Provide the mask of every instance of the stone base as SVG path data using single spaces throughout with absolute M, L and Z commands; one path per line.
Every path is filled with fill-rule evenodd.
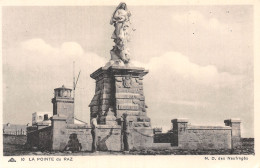
M 111 120 L 106 117 L 110 108 L 112 112 L 111 111 L 110 118 L 115 115 L 116 120 L 120 120 L 123 114 L 127 113 L 129 118 L 131 118 L 133 127 L 150 127 L 150 119 L 147 115 L 147 107 L 145 103 L 145 97 L 143 91 L 143 77 L 149 72 L 143 68 L 124 66 L 109 66 L 100 68 L 90 75 L 91 77 L 96 80 L 96 87 L 95 94 L 90 104 L 90 110 L 92 115 L 94 113 L 98 115 L 98 124 L 103 124 L 114 123 L 115 119 Z

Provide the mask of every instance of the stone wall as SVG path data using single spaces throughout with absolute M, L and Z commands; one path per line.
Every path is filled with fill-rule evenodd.
M 186 129 L 186 130 L 179 133 L 178 143 L 178 147 L 184 149 L 231 149 L 231 133 L 230 128 L 212 127 L 204 126 L 206 127 L 190 127 Z
M 82 148 L 81 151 L 91 151 L 92 147 L 92 141 L 91 128 L 85 125 L 81 125 L 71 124 L 66 126 L 65 135 L 63 140 L 61 140 L 61 146 L 60 150 L 63 150 L 68 143 L 69 143 L 70 137 L 72 134 L 76 134 L 77 136 L 77 138 Z
M 188 125 L 188 120 L 186 119 L 174 119 L 173 121 L 172 119 L 173 127 L 173 134 L 175 134 L 173 142 L 173 146 L 178 146 L 178 148 L 183 149 L 231 149 L 231 127 L 223 126 L 194 126 Z
M 153 129 L 148 127 L 148 128 L 143 127 L 139 127 L 139 128 L 134 127 L 130 129 L 129 144 L 129 148 L 132 149 L 137 149 L 152 148 L 153 146 Z
M 229 126 L 193 126 L 189 124 L 187 119 L 172 119 L 173 129 L 168 133 L 163 133 L 159 132 L 155 133 L 151 127 L 138 127 L 130 126 L 128 140 L 130 150 L 136 150 L 156 148 L 162 148 L 195 149 L 230 149 L 239 143 L 241 138 L 240 129 L 240 123 L 237 122 L 232 124 L 233 127 Z M 66 121 L 66 117 L 59 115 L 54 115 L 52 118 L 52 126 L 35 131 L 28 131 L 28 142 L 33 146 L 38 146 L 40 149 L 44 149 L 57 151 L 61 151 L 65 150 L 73 139 L 81 146 L 81 151 L 92 151 L 92 142 L 91 127 L 87 125 L 67 124 Z M 122 127 L 119 125 L 98 125 L 97 130 L 97 151 L 120 151 L 124 150 L 123 143 Z
M 27 144 L 32 147 L 38 147 L 39 143 L 39 136 L 38 132 L 39 133 L 37 129 L 37 127 L 29 126 L 31 127 L 27 127 Z
M 56 140 L 55 145 L 53 148 L 55 150 L 59 150 L 61 151 L 65 149 L 66 145 L 68 145 L 70 138 L 71 134 L 76 134 L 78 140 L 82 147 L 81 151 L 91 151 L 92 149 L 92 141 L 91 128 L 87 126 L 81 125 L 71 124 L 66 126 L 64 133 L 62 136 L 56 136 L 55 139 Z M 104 125 L 99 125 L 97 129 L 97 150 L 100 151 L 121 151 L 121 128 L 116 126 L 113 127 Z
M 67 124 L 66 123 L 66 118 L 61 116 L 53 116 L 52 122 L 53 128 L 53 138 L 52 149 L 57 151 L 61 151 L 65 149 L 66 145 L 68 145 L 70 138 L 72 134 L 76 135 L 78 140 L 81 145 L 82 149 L 80 150 L 85 151 L 91 151 L 92 149 L 92 140 L 91 129 L 92 128 L 87 125 Z M 120 151 L 121 149 L 121 126 L 120 126 L 98 125 L 97 132 L 97 149 L 101 151 Z
M 97 150 L 102 151 L 121 151 L 121 144 L 122 140 L 121 133 L 121 126 L 115 126 L 103 125 L 99 125 L 97 131 Z
M 241 145 L 241 131 L 240 127 L 241 121 L 240 119 L 227 119 L 229 120 L 225 120 L 224 122 L 226 126 L 230 126 L 232 130 L 232 148 L 240 147 Z
M 50 126 L 40 129 L 35 129 L 35 127 L 28 127 L 27 130 L 27 144 L 31 147 L 37 147 L 42 150 L 51 150 L 52 138 L 52 126 Z
M 224 121 L 226 126 L 193 126 L 188 123 L 188 119 L 172 119 L 173 129 L 168 133 L 155 133 L 154 138 L 154 143 L 158 144 L 159 143 L 171 143 L 171 147 L 176 147 L 180 149 L 228 149 L 235 148 L 241 145 L 241 141 L 240 120 L 238 119 L 230 119 Z
M 26 135 L 15 135 L 3 134 L 3 144 L 12 144 L 19 145 L 23 145 L 25 144 L 27 139 Z
M 51 150 L 52 138 L 52 127 L 51 126 L 38 130 L 39 142 L 38 147 L 40 148 L 38 149 L 47 150 Z
M 66 124 L 66 118 L 61 116 L 53 116 L 52 120 L 53 130 L 53 135 L 52 133 L 53 138 L 52 149 L 60 151 L 60 150 L 64 150 L 70 139 L 70 135 L 75 134 L 77 135 L 77 138 L 82 147 L 82 151 L 91 151 L 92 147 L 92 141 L 91 128 L 86 125 Z M 121 126 L 117 125 L 98 125 L 97 132 L 97 150 L 102 151 L 119 151 L 123 150 L 122 143 L 123 139 L 122 138 L 121 130 Z M 130 130 L 129 141 L 129 145 L 130 149 L 136 149 L 149 148 L 153 146 L 153 129 L 148 127 L 131 127 Z

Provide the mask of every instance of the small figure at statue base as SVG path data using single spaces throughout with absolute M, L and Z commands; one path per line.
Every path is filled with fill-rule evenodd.
M 95 114 L 92 115 L 91 123 L 91 127 L 92 141 L 92 152 L 96 152 L 97 150 L 97 119 L 96 121 L 97 115 Z
M 128 117 L 127 113 L 124 113 L 122 117 L 123 117 L 123 142 L 124 152 L 128 152 L 127 151 L 129 152 L 129 133 L 130 135 L 129 127 L 129 123 L 128 119 L 127 115 Z

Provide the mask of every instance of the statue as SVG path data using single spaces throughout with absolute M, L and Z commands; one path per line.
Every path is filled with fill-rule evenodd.
M 131 14 L 130 11 L 128 11 L 126 3 L 121 2 L 118 6 L 114 12 L 110 21 L 110 25 L 114 25 L 115 29 L 113 33 L 111 38 L 114 39 L 115 45 L 111 51 L 110 52 L 111 56 L 111 60 L 112 64 L 115 62 L 119 65 L 127 65 L 130 61 L 130 54 L 128 46 L 128 42 L 130 41 L 130 35 L 132 30 L 133 32 L 133 28 L 130 32 L 130 24 L 131 26 L 130 18 Z

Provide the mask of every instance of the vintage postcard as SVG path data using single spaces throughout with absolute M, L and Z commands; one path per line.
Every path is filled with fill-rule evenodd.
M 259 41 L 259 1 L 242 2 L 206 2 L 192 1 L 188 2 L 152 1 L 108 1 L 104 2 L 92 1 L 79 2 L 67 1 L 59 2 L 29 1 L 25 3 L 21 1 L 1 1 L 1 39 L 2 93 L 1 97 L 2 113 L 0 120 L 2 132 L 1 149 L 1 167 L 189 167 L 260 167 L 260 160 L 257 149 L 259 134 L 259 113 L 259 65 L 258 49 Z

